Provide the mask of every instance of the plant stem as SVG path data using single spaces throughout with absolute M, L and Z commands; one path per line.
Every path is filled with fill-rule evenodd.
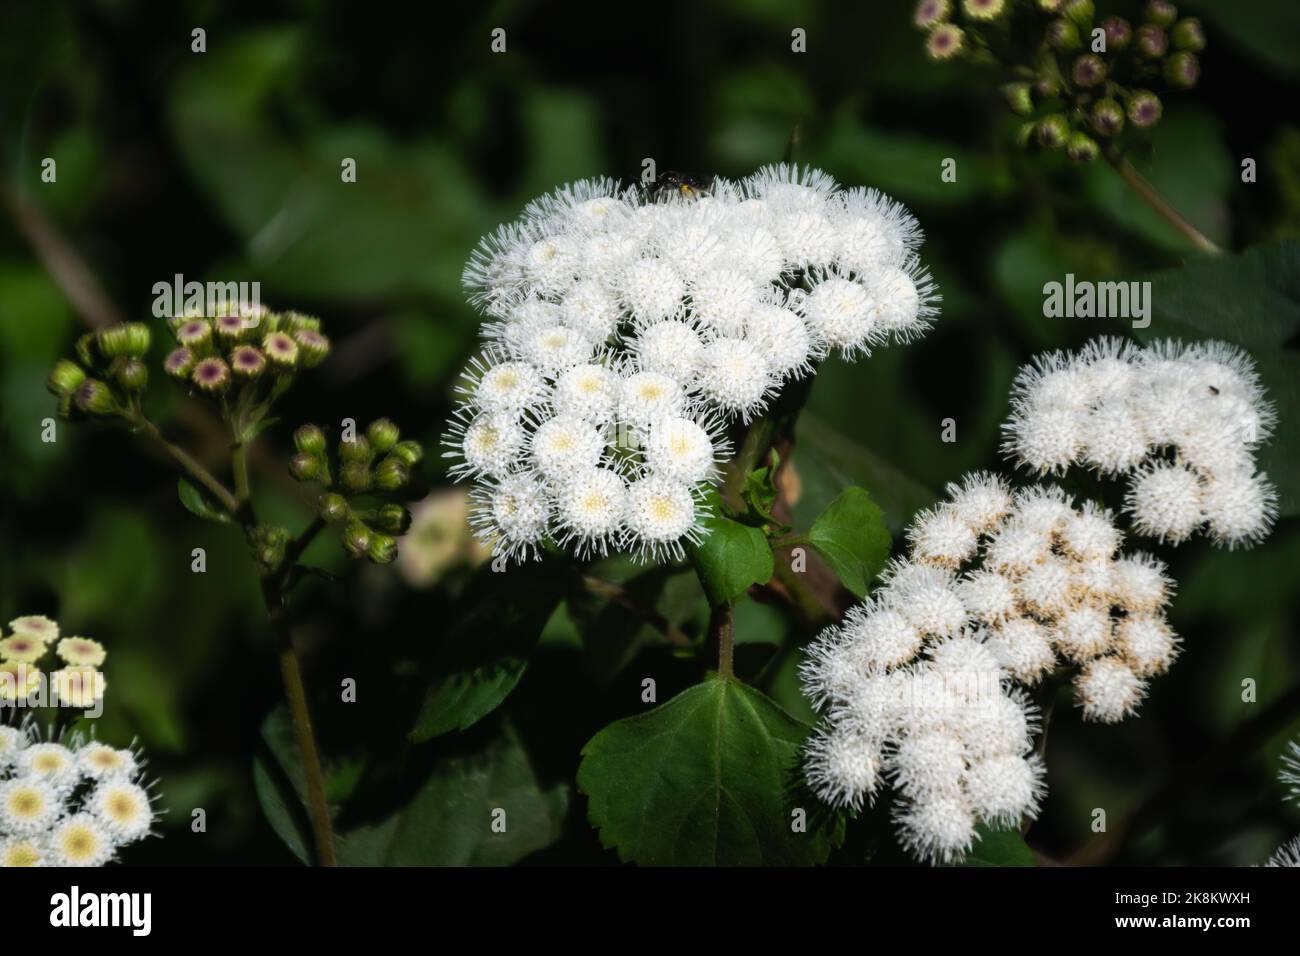
M 1129 161 L 1125 156 L 1113 147 L 1109 147 L 1104 152 L 1106 159 L 1132 189 L 1163 219 L 1201 251 L 1213 255 L 1221 254 L 1222 250 L 1180 214 L 1165 198 Z
M 248 466 L 247 465 L 246 448 L 242 440 L 237 440 L 231 447 L 231 457 L 237 503 L 241 514 L 239 515 L 241 522 L 248 526 L 256 524 L 251 497 Z
M 709 626 L 710 634 L 717 643 L 718 651 L 718 676 L 728 681 L 734 677 L 734 621 L 732 604 L 726 603 L 714 607 L 711 612 Z
M 168 441 L 154 424 L 142 415 L 133 420 L 138 428 L 160 448 L 174 460 L 188 476 L 201 485 L 233 516 L 238 510 L 239 505 L 235 495 L 210 473 L 207 469 L 185 450 Z
M 318 865 L 332 867 L 337 865 L 330 812 L 326 796 L 324 776 L 314 733 L 304 684 L 298 658 L 293 646 L 291 633 L 284 608 L 280 575 L 263 577 L 262 595 L 278 645 L 278 659 L 296 742 L 302 760 L 307 791 L 307 801 L 313 829 Z

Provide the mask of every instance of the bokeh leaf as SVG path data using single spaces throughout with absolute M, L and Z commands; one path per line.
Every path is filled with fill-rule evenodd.
M 860 598 L 865 597 L 871 582 L 887 562 L 892 544 L 883 513 L 864 488 L 850 487 L 841 493 L 812 524 L 808 538 L 835 572 L 842 584 Z

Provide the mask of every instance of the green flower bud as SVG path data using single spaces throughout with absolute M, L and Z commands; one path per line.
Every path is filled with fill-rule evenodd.
M 363 522 L 353 521 L 346 528 L 343 535 L 343 544 L 348 553 L 355 558 L 366 557 L 370 548 L 372 534 L 370 530 Z
M 1091 26 L 1095 13 L 1095 8 L 1093 0 L 1066 0 L 1062 10 L 1063 14 L 1081 28 L 1085 29 Z
M 1132 39 L 1132 28 L 1129 22 L 1121 17 L 1111 16 L 1102 21 L 1102 27 L 1105 33 L 1106 49 L 1108 53 L 1120 52 L 1128 47 Z
M 1130 95 L 1127 112 L 1129 121 L 1135 126 L 1142 128 L 1148 128 L 1155 125 L 1160 119 L 1162 114 L 1162 103 L 1154 93 L 1146 90 L 1136 90 Z
M 1091 117 L 1092 126 L 1099 135 L 1110 137 L 1117 135 L 1124 128 L 1125 116 L 1122 106 L 1113 98 L 1105 98 L 1096 102 L 1093 107 Z
M 1099 147 L 1095 140 L 1083 132 L 1074 132 L 1069 138 L 1066 149 L 1070 158 L 1076 162 L 1093 162 L 1099 154 Z
M 417 442 L 408 439 L 397 443 L 390 451 L 390 456 L 399 459 L 412 468 L 422 461 L 424 454 L 421 445 Z
M 408 467 L 402 460 L 389 456 L 382 461 L 375 471 L 374 480 L 376 487 L 383 491 L 390 492 L 399 490 L 408 483 L 410 476 L 410 471 Z
M 299 348 L 302 363 L 305 368 L 314 368 L 323 362 L 328 355 L 331 347 L 330 340 L 320 332 L 310 328 L 299 328 L 294 331 L 293 336 Z
M 1060 94 L 1061 87 L 1059 78 L 1053 73 L 1044 71 L 1037 76 L 1034 81 L 1034 92 L 1037 98 L 1045 100 L 1055 98 Z
M 304 424 L 295 431 L 293 438 L 295 446 L 298 450 L 316 455 L 322 454 L 326 447 L 326 440 L 323 431 L 314 424 Z
M 338 452 L 340 459 L 344 462 L 355 462 L 367 464 L 372 460 L 374 453 L 368 440 L 365 436 L 357 436 L 351 441 L 345 440 L 339 441 Z
M 1061 114 L 1055 114 L 1045 118 L 1038 123 L 1036 130 L 1037 142 L 1043 147 L 1049 149 L 1058 149 L 1064 146 L 1070 133 L 1069 125 L 1065 116 Z
M 290 311 L 281 315 L 282 327 L 289 331 L 308 330 L 320 332 L 321 322 L 319 318 L 294 311 Z
M 1163 75 L 1167 83 L 1172 87 L 1179 89 L 1187 89 L 1195 86 L 1199 78 L 1200 70 L 1199 60 L 1194 53 L 1181 51 L 1173 54 L 1166 58 L 1162 66 Z
M 82 367 L 72 361 L 64 359 L 57 362 L 46 383 L 48 391 L 56 395 L 66 395 L 76 390 L 86 379 L 86 374 Z
M 380 565 L 385 565 L 391 563 L 397 555 L 397 540 L 391 536 L 380 532 L 372 532 L 367 555 L 371 562 Z
M 1201 21 L 1193 16 L 1179 21 L 1172 28 L 1170 38 L 1175 49 L 1196 53 L 1203 51 L 1206 46 L 1206 35 Z
M 339 474 L 340 483 L 344 490 L 352 495 L 359 494 L 369 490 L 371 486 L 371 474 L 367 463 L 361 462 L 352 462 L 344 465 Z
M 336 523 L 349 517 L 350 511 L 347 501 L 343 496 L 336 493 L 328 493 L 321 496 L 318 502 L 318 513 L 323 520 L 329 523 Z
M 281 369 L 290 369 L 296 366 L 300 349 L 292 337 L 283 332 L 272 332 L 263 339 L 262 346 L 263 350 L 273 365 Z
M 951 13 L 950 0 L 920 0 L 914 13 L 914 25 L 921 29 L 928 29 L 933 26 L 948 19 Z
M 287 549 L 291 536 L 286 528 L 274 526 L 257 526 L 249 537 L 255 561 L 263 575 L 271 574 L 280 569 L 287 555 Z
M 966 16 L 975 21 L 990 21 L 996 19 L 1005 12 L 1006 0 L 963 0 L 963 10 Z
M 1167 51 L 1168 41 L 1166 33 L 1158 26 L 1146 24 L 1136 30 L 1136 49 L 1141 57 L 1153 60 L 1162 58 Z
M 104 357 L 110 359 L 129 354 L 130 346 L 130 340 L 127 326 L 123 324 L 103 329 L 97 332 L 95 342 L 99 352 Z
M 1063 5 L 1063 0 L 1038 0 L 1037 4 L 1039 9 L 1045 12 L 1054 13 L 1060 11 Z
M 1078 57 L 1073 64 L 1072 73 L 1072 80 L 1077 87 L 1088 88 L 1097 86 L 1105 80 L 1107 73 L 1106 65 L 1099 55 L 1089 53 Z
M 242 345 L 235 348 L 230 355 L 230 365 L 235 375 L 245 379 L 253 379 L 258 377 L 266 370 L 267 364 L 266 357 L 256 347 L 249 345 Z
M 239 315 L 223 315 L 214 319 L 213 324 L 218 337 L 224 342 L 230 345 L 245 341 L 250 338 L 253 331 L 248 325 L 243 317 Z
M 940 23 L 931 29 L 926 40 L 925 48 L 927 56 L 936 61 L 943 61 L 950 60 L 960 55 L 965 47 L 965 33 L 958 27 L 950 23 Z
M 176 337 L 179 344 L 189 349 L 197 355 L 206 354 L 210 349 L 212 337 L 212 326 L 206 318 L 191 318 L 176 329 Z
M 108 385 L 97 379 L 87 378 L 76 390 L 72 397 L 77 410 L 93 416 L 104 416 L 116 413 L 118 409 L 117 403 Z
M 214 356 L 202 360 L 195 366 L 191 376 L 193 383 L 204 391 L 215 394 L 224 392 L 229 388 L 231 376 L 229 368 L 223 360 Z
M 289 470 L 292 476 L 300 482 L 307 482 L 316 480 L 321 472 L 321 459 L 317 456 L 301 450 L 290 459 Z
M 1017 130 L 1015 138 L 1016 143 L 1020 148 L 1024 148 L 1028 147 L 1034 137 L 1038 123 L 1035 121 L 1021 123 Z
M 1032 85 L 1027 82 L 1016 82 L 1005 84 L 1002 88 L 1002 93 L 1007 104 L 1011 111 L 1018 115 L 1027 115 L 1033 112 Z
M 1049 45 L 1058 50 L 1067 51 L 1077 49 L 1080 45 L 1080 40 L 1078 29 L 1074 23 L 1067 19 L 1062 18 L 1053 21 L 1048 26 L 1046 36 Z
M 79 416 L 79 411 L 76 407 L 74 399 L 75 392 L 59 395 L 57 399 L 57 413 L 60 419 L 66 421 L 72 421 Z
M 1177 8 L 1167 0 L 1149 0 L 1145 8 L 1145 19 L 1154 24 L 1161 27 L 1167 27 L 1173 24 L 1177 18 Z
M 397 426 L 390 420 L 386 418 L 380 418 L 369 424 L 367 431 L 367 437 L 371 445 L 378 454 L 386 453 L 397 443 L 400 437 L 400 432 Z
M 127 354 L 131 357 L 139 359 L 145 357 L 151 346 L 152 334 L 147 324 L 137 322 L 125 324 L 128 346 Z
M 181 347 L 171 351 L 164 361 L 164 369 L 169 376 L 181 380 L 187 380 L 195 365 L 195 355 L 187 348 Z
M 112 373 L 116 381 L 122 389 L 129 393 L 141 393 L 148 385 L 148 368 L 140 359 L 132 357 L 123 357 L 116 358 L 112 364 Z
M 411 516 L 408 510 L 401 505 L 391 503 L 382 506 L 378 512 L 376 522 L 383 531 L 398 536 L 405 534 L 410 527 Z
M 76 341 L 74 349 L 81 364 L 88 368 L 97 367 L 102 357 L 97 348 L 96 342 L 97 338 L 96 333 L 91 332 L 82 334 Z

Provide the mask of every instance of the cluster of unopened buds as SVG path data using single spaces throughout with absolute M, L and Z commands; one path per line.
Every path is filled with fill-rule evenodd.
M 126 323 L 82 335 L 75 344 L 76 361 L 64 359 L 57 363 L 47 381 L 47 388 L 58 398 L 58 413 L 63 420 L 126 418 L 139 410 L 139 395 L 146 389 L 149 378 L 148 368 L 143 360 L 151 347 L 152 336 L 149 327 L 142 323 Z
M 111 861 L 120 848 L 149 836 L 156 818 L 151 793 L 141 781 L 144 761 L 135 749 L 118 749 L 73 734 L 61 740 L 42 741 L 30 721 L 17 726 L 0 724 L 0 867 L 68 866 L 101 866 Z
M 472 361 L 460 389 L 463 398 L 446 439 L 453 477 L 475 480 L 472 523 L 497 554 L 516 560 L 534 557 L 550 542 L 583 557 L 620 549 L 653 559 L 678 555 L 702 534 L 706 493 L 731 453 L 725 429 L 760 416 L 787 383 L 805 376 L 832 351 L 849 360 L 891 342 L 908 342 L 925 332 L 936 312 L 937 294 L 917 255 L 922 232 L 907 211 L 872 189 L 843 189 L 821 171 L 784 165 L 765 168 L 739 183 L 714 178 L 706 186 L 675 178 L 673 188 L 622 187 L 609 179 L 575 183 L 531 203 L 520 218 L 486 238 L 465 269 L 464 282 L 485 317 L 483 353 Z
M 324 431 L 314 424 L 303 425 L 293 434 L 297 452 L 290 462 L 290 472 L 298 481 L 322 484 L 326 490 L 318 500 L 318 516 L 327 523 L 341 528 L 344 548 L 354 558 L 366 557 L 375 564 L 389 564 L 397 555 L 397 539 L 410 527 L 411 515 L 402 504 L 386 499 L 405 494 L 412 481 L 412 469 L 422 461 L 423 451 L 418 442 L 402 440 L 398 427 L 385 417 L 371 422 L 364 434 L 348 434 L 339 438 L 332 457 Z
M 1064 149 L 1075 161 L 1091 161 L 1099 155 L 1100 144 L 1116 140 L 1129 125 L 1144 130 L 1160 121 L 1163 106 L 1154 88 L 1186 89 L 1195 85 L 1200 75 L 1199 53 L 1207 46 L 1203 26 L 1196 17 L 1179 18 L 1175 5 L 1165 0 L 1148 0 L 1139 25 L 1114 15 L 1098 21 L 1092 0 L 921 0 L 913 19 L 927 33 L 926 50 L 934 60 L 961 58 L 998 64 L 1010 71 L 1011 79 L 1002 89 L 1009 108 L 1026 119 L 1020 130 L 1020 142 L 1048 149 Z
M 0 705 L 27 706 L 37 701 L 55 706 L 91 708 L 103 697 L 108 684 L 100 669 L 108 655 L 102 644 L 84 636 L 61 636 L 58 623 L 43 615 L 26 615 L 10 621 L 8 637 L 0 627 Z M 61 666 L 49 673 L 49 696 L 42 696 L 45 673 L 41 668 L 48 659 L 56 660 Z
M 251 406 L 267 400 L 256 393 L 259 388 L 268 397 L 282 392 L 297 369 L 315 367 L 325 360 L 330 350 L 330 341 L 320 332 L 320 319 L 294 312 L 279 313 L 260 308 L 240 308 L 231 314 L 209 318 L 202 315 L 175 316 L 169 323 L 178 345 L 165 359 L 164 368 L 169 375 L 210 395 L 222 395 L 233 387 L 241 389 L 236 401 Z
M 1151 679 L 1171 667 L 1181 644 L 1164 615 L 1174 587 L 1164 564 L 1147 552 L 1121 553 L 1124 536 L 1115 514 L 1090 500 L 1079 506 L 1060 488 L 1038 483 L 1015 491 L 999 476 L 980 472 L 948 487 L 948 500 L 917 514 L 907 530 L 908 554 L 887 567 L 873 596 L 820 636 L 802 667 L 806 695 L 826 716 L 807 748 L 806 774 L 820 797 L 833 806 L 860 809 L 888 781 L 896 792 L 894 810 L 902 843 L 923 859 L 942 863 L 961 857 L 975 841 L 980 823 L 1004 829 L 1034 816 L 1045 788 L 1041 762 L 1029 752 L 1037 711 L 1021 689 L 1068 676 L 1085 720 L 1115 722 L 1135 714 Z M 1176 545 L 1202 529 L 1219 545 L 1250 546 L 1268 534 L 1275 514 L 1275 491 L 1255 466 L 1255 454 L 1276 420 L 1247 355 L 1222 343 L 1158 343 L 1145 348 L 1100 338 L 1075 354 L 1054 353 L 1037 358 L 1016 380 L 1004 452 L 1040 477 L 1079 466 L 1128 481 L 1124 512 L 1130 531 Z

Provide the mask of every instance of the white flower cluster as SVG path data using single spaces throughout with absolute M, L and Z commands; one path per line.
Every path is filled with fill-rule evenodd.
M 1265 399 L 1250 358 L 1235 347 L 1216 342 L 1187 345 L 1167 340 L 1142 349 L 1118 339 L 1097 339 L 1076 354 L 1050 353 L 1022 371 L 1015 382 L 1012 414 L 1005 424 L 1004 452 L 1037 474 L 1062 473 L 1071 465 L 1085 466 L 1100 474 L 1128 476 L 1126 508 L 1136 532 L 1176 545 L 1204 529 L 1217 545 L 1252 545 L 1267 535 L 1276 514 L 1276 491 L 1256 466 L 1255 452 L 1275 424 L 1275 411 Z
M 484 353 L 472 362 L 460 390 L 465 398 L 446 439 L 454 477 L 475 480 L 475 530 L 508 560 L 535 556 L 549 539 L 583 556 L 625 548 L 643 556 L 677 555 L 702 532 L 703 496 L 731 451 L 722 436 L 729 422 L 754 418 L 792 380 L 802 377 L 833 350 L 850 360 L 890 341 L 907 342 L 924 333 L 936 311 L 937 293 L 916 256 L 922 233 L 907 211 L 872 189 L 841 189 L 822 171 L 783 165 L 763 169 L 740 183 L 716 179 L 704 193 L 623 188 L 609 179 L 574 183 L 529 204 L 521 218 L 485 238 L 464 271 L 472 302 L 486 314 Z
M 1032 685 L 1062 662 L 1081 666 L 1074 689 L 1086 719 L 1115 722 L 1132 713 L 1144 695 L 1146 679 L 1165 671 L 1177 654 L 1178 641 L 1162 614 L 1172 589 L 1163 565 L 1147 554 L 1120 554 L 1122 536 L 1109 513 L 1088 502 L 1080 509 L 1058 488 L 1035 486 L 1013 493 L 1001 478 L 977 472 L 948 487 L 948 501 L 917 515 L 908 529 L 909 556 L 892 562 L 872 599 L 850 611 L 841 625 L 828 629 L 810 651 L 802 670 L 806 696 L 826 712 L 827 722 L 808 747 L 806 775 L 822 799 L 834 806 L 858 807 L 888 779 L 902 796 L 895 810 L 903 842 L 919 856 L 938 863 L 959 857 L 971 846 L 979 822 L 1005 828 L 1035 814 L 1044 789 L 1042 763 L 1030 753 L 1036 710 L 1014 684 Z
M 137 753 L 72 736 L 63 743 L 41 741 L 30 723 L 16 727 L 0 723 L 0 867 L 35 866 L 101 866 L 112 860 L 119 848 L 148 836 L 156 816 L 149 793 L 139 782 L 142 768 Z
M 1283 767 L 1279 774 L 1279 780 L 1289 788 L 1289 797 L 1300 804 L 1300 740 L 1293 740 L 1288 745 L 1287 751 L 1282 758 Z M 1300 867 L 1300 836 L 1296 836 L 1279 847 L 1267 863 L 1268 867 Z

